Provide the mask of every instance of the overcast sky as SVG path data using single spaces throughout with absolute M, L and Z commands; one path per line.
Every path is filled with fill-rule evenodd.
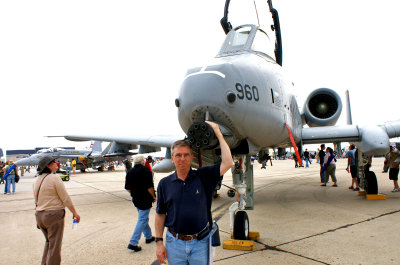
M 22 1 L 0 1 L 0 80 L 2 121 L 0 139 L 0 147 L 4 149 L 33 148 L 39 146 L 88 146 L 89 142 L 79 144 L 61 139 L 45 138 L 44 135 L 63 135 L 69 133 L 142 135 L 149 134 L 174 134 L 183 135 L 177 120 L 177 112 L 174 102 L 187 68 L 203 64 L 216 55 L 225 37 L 219 21 L 223 15 L 224 0 L 140 1 Z M 387 121 L 400 119 L 399 105 L 400 93 L 398 77 L 400 57 L 400 38 L 397 33 L 400 22 L 398 14 L 400 3 L 388 0 L 374 1 L 304 1 L 274 0 L 273 4 L 279 12 L 283 39 L 283 64 L 295 83 L 298 105 L 302 106 L 305 99 L 312 90 L 321 87 L 328 87 L 336 90 L 344 102 L 345 89 L 350 91 L 353 119 L 354 124 L 380 124 Z M 345 124 L 345 108 L 338 124 Z

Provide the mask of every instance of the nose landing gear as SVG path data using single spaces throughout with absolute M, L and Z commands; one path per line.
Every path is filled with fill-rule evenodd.
M 255 247 L 253 240 L 257 240 L 259 237 L 259 232 L 250 232 L 249 218 L 245 209 L 253 209 L 253 195 L 254 191 L 253 184 L 253 169 L 250 163 L 250 155 L 235 158 L 235 164 L 232 170 L 233 182 L 236 192 L 237 201 L 232 204 L 229 208 L 230 216 L 230 227 L 232 240 L 225 240 L 223 246 L 225 249 L 244 250 L 253 250 Z M 232 195 L 235 191 L 227 191 Z

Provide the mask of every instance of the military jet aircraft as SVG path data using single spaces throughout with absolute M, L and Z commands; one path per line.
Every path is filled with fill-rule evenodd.
M 117 150 L 112 148 L 113 143 L 110 143 L 102 152 L 101 141 L 94 141 L 90 146 L 89 150 L 74 150 L 59 148 L 58 147 L 39 150 L 37 153 L 29 157 L 21 159 L 14 163 L 18 166 L 36 166 L 44 155 L 49 155 L 55 157 L 62 164 L 66 163 L 68 159 L 69 160 L 75 159 L 77 163 L 75 167 L 79 170 L 84 171 L 88 168 L 94 168 L 102 171 L 102 167 L 106 161 L 114 161 L 123 159 L 134 154 L 130 152 L 122 150 Z
M 343 107 L 339 96 L 334 90 L 327 88 L 318 88 L 311 93 L 306 100 L 301 114 L 295 97 L 291 92 L 294 86 L 293 82 L 286 76 L 282 66 L 283 59 L 281 35 L 278 13 L 270 0 L 263 5 L 254 0 L 258 23 L 233 26 L 227 17 L 231 0 L 226 0 L 224 16 L 221 20 L 222 27 L 227 36 L 218 54 L 209 64 L 189 69 L 182 83 L 179 95 L 175 102 L 178 112 L 179 123 L 193 147 L 195 158 L 192 166 L 199 167 L 215 163 L 219 160 L 218 144 L 211 129 L 204 121 L 209 120 L 218 124 L 236 159 L 236 164 L 232 170 L 235 189 L 240 195 L 240 201 L 231 207 L 235 213 L 233 227 L 234 237 L 238 239 L 248 238 L 249 221 L 244 209 L 253 209 L 253 169 L 249 159 L 251 155 L 265 156 L 270 148 L 277 148 L 280 153 L 287 147 L 293 147 L 298 157 L 303 144 L 354 142 L 358 149 L 358 166 L 363 188 L 369 193 L 377 193 L 376 175 L 368 171 L 372 155 L 383 155 L 389 151 L 389 138 L 400 137 L 400 120 L 377 125 L 371 125 L 363 127 L 350 124 L 342 126 L 335 126 Z M 170 157 L 171 151 L 169 147 L 179 137 L 153 136 L 149 137 L 76 135 L 65 135 L 67 140 L 85 140 L 114 141 L 119 144 L 129 144 L 140 145 L 140 153 L 161 147 L 167 147 L 166 158 L 152 169 L 156 172 L 168 172 L 175 169 Z M 265 7 L 270 18 L 266 23 L 260 19 L 267 12 L 260 12 L 258 7 Z

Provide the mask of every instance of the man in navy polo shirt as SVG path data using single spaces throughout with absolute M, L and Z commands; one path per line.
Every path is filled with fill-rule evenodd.
M 220 145 L 222 162 L 212 166 L 199 168 L 198 170 L 191 170 L 191 164 L 193 157 L 189 144 L 185 141 L 181 140 L 174 143 L 171 148 L 172 152 L 171 157 L 176 169 L 174 173 L 163 179 L 159 183 L 157 190 L 157 194 L 158 198 L 155 221 L 156 241 L 157 247 L 156 254 L 158 259 L 161 263 L 165 263 L 165 259 L 168 259 L 168 264 L 208 264 L 209 235 L 207 201 L 211 204 L 211 198 L 214 190 L 218 182 L 221 178 L 234 164 L 229 147 L 223 137 L 218 125 L 212 122 L 205 121 L 212 127 Z M 167 227 L 166 240 L 166 245 L 164 248 L 163 239 L 163 235 L 164 227 Z

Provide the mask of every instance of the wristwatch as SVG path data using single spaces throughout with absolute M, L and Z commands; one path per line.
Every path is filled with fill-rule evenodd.
M 163 242 L 163 238 L 162 237 L 160 238 L 161 237 L 156 237 L 155 240 L 156 243 L 160 241 Z

